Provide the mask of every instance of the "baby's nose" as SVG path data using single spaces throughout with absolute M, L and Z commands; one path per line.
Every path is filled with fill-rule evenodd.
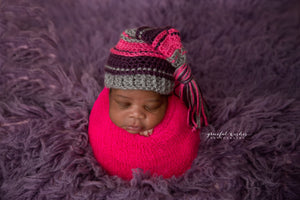
M 133 108 L 130 113 L 130 116 L 128 117 L 133 118 L 140 119 L 144 119 L 146 116 L 144 112 L 141 108 L 136 108 L 138 107 L 134 108 Z

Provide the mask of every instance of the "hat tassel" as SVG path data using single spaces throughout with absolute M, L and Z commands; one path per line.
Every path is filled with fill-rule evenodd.
M 177 82 L 177 84 L 175 90 L 175 94 L 177 89 L 178 96 L 183 100 L 183 101 L 188 108 L 188 122 L 193 128 L 194 129 L 198 129 L 204 126 L 208 125 L 207 114 L 207 108 L 206 106 L 199 87 L 196 82 L 193 78 L 192 73 L 190 67 L 186 64 L 184 64 L 176 70 L 174 75 Z

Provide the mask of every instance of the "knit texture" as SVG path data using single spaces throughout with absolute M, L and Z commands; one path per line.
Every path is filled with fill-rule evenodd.
M 132 178 L 132 170 L 139 168 L 145 172 L 149 171 L 153 175 L 161 175 L 165 178 L 182 175 L 186 170 L 190 168 L 193 161 L 197 154 L 200 140 L 199 131 L 192 131 L 191 127 L 186 123 L 187 113 L 187 109 L 181 100 L 177 97 L 173 95 L 168 98 L 168 107 L 166 113 L 162 122 L 155 127 L 152 136 L 146 137 L 136 134 L 132 134 L 116 126 L 109 118 L 109 88 L 104 88 L 95 103 L 91 112 L 89 123 L 89 138 L 95 157 L 102 167 L 111 175 L 116 175 L 124 179 L 128 180 Z
M 109 88 L 128 89 L 135 89 L 153 91 L 162 94 L 170 94 L 174 89 L 174 78 L 173 76 L 175 69 L 180 66 L 174 67 L 169 61 L 172 56 L 176 54 L 176 48 L 181 48 L 181 44 L 179 34 L 173 36 L 172 33 L 177 32 L 175 29 L 171 29 L 167 32 L 169 28 L 157 28 L 139 27 L 141 28 L 127 29 L 121 34 L 119 42 L 111 49 L 111 53 L 105 66 L 105 86 Z M 167 46 L 172 48 L 167 51 L 163 48 L 157 49 L 161 45 L 159 42 L 162 38 L 163 35 L 165 39 L 164 45 L 168 42 Z

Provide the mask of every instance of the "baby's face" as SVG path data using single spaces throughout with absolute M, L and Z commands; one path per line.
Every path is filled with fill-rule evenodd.
M 131 90 L 111 89 L 109 100 L 110 107 L 109 112 L 110 118 L 115 125 L 119 127 L 124 129 L 130 133 L 138 133 L 150 131 L 157 125 L 161 122 L 165 114 L 167 107 L 168 101 L 168 97 L 151 91 L 137 90 Z

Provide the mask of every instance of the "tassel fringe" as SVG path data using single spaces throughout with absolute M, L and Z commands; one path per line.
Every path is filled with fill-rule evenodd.
M 201 91 L 198 85 L 194 79 L 193 78 L 191 70 L 189 66 L 185 64 L 184 65 L 180 67 L 176 70 L 174 75 L 175 79 L 177 82 L 175 90 L 175 94 L 180 97 L 188 108 L 188 118 L 187 120 L 191 127 L 192 126 L 194 130 L 199 129 L 203 126 L 204 126 L 208 125 L 207 114 L 208 114 L 206 105 L 202 96 Z M 177 95 L 176 93 L 177 90 Z

